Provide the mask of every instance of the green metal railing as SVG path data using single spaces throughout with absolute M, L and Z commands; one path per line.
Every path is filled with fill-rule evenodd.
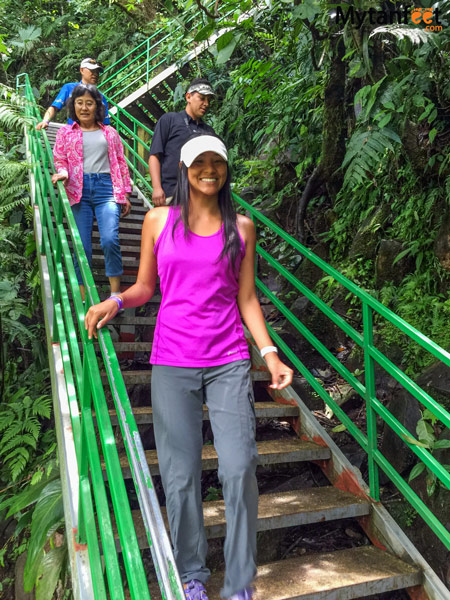
M 34 201 L 39 211 L 42 235 L 38 252 L 47 259 L 53 307 L 52 342 L 60 345 L 79 473 L 79 500 L 77 542 L 87 545 L 95 600 L 113 599 L 124 600 L 127 586 L 133 600 L 151 599 L 135 531 L 101 377 L 101 368 L 107 373 L 111 395 L 114 401 L 160 587 L 164 598 L 182 600 L 184 596 L 138 431 L 109 332 L 106 328 L 99 332 L 99 345 L 103 359 L 97 358 L 94 341 L 87 338 L 84 323 L 85 312 L 76 277 L 69 243 L 64 226 L 65 221 L 80 268 L 86 291 L 86 308 L 100 301 L 63 185 L 59 182 L 56 191 L 51 182 L 52 152 L 45 131 L 38 132 L 33 128 L 26 128 L 25 134 L 30 154 L 30 172 L 34 182 Z M 27 74 L 20 74 L 17 81 L 17 87 L 27 99 L 25 114 L 37 123 L 40 119 Z M 123 567 L 116 544 L 111 514 L 117 528 Z M 75 323 L 72 314 L 69 292 L 75 309 Z M 102 459 L 106 476 L 106 485 L 102 466 Z
M 364 332 L 360 333 L 325 303 L 258 244 L 256 249 L 258 255 L 286 279 L 299 292 L 305 296 L 362 349 L 364 355 L 365 383 L 360 382 L 257 276 L 256 286 L 309 343 L 327 360 L 329 364 L 366 402 L 367 435 L 359 429 L 272 327 L 268 324 L 270 334 L 292 363 L 345 426 L 349 432 L 368 454 L 369 484 L 371 497 L 376 501 L 380 500 L 379 467 L 385 473 L 439 538 L 446 547 L 450 549 L 450 533 L 404 479 L 392 466 L 378 448 L 376 418 L 380 417 L 402 440 L 417 457 L 433 473 L 444 486 L 450 489 L 450 472 L 425 448 L 411 434 L 377 398 L 375 386 L 375 365 L 379 366 L 399 383 L 437 418 L 446 428 L 450 428 L 450 413 L 422 389 L 374 345 L 373 315 L 379 315 L 391 323 L 404 334 L 446 365 L 450 367 L 450 354 L 402 319 L 317 256 L 252 206 L 234 194 L 237 205 L 249 213 L 254 221 L 266 227 L 278 236 L 305 259 L 310 261 L 361 301 Z
M 385 473 L 434 532 L 446 547 L 450 549 L 450 533 L 383 455 L 377 445 L 377 417 L 381 418 L 446 488 L 450 489 L 450 473 L 402 424 L 377 398 L 375 386 L 375 365 L 379 366 L 398 382 L 424 406 L 434 414 L 446 428 L 450 428 L 450 413 L 412 380 L 374 345 L 373 315 L 379 315 L 391 323 L 404 334 L 446 365 L 450 367 L 450 354 L 398 316 L 321 259 L 252 206 L 233 193 L 237 206 L 248 212 L 255 223 L 265 227 L 278 236 L 305 259 L 310 261 L 362 302 L 363 332 L 359 332 L 291 273 L 258 243 L 257 255 L 272 267 L 300 293 L 306 297 L 349 338 L 360 347 L 364 355 L 365 379 L 364 384 L 340 362 L 334 355 L 257 276 L 256 281 L 257 287 L 308 342 L 327 360 L 329 364 L 365 401 L 367 418 L 367 433 L 362 432 L 271 326 L 267 323 L 270 334 L 285 354 L 365 451 L 368 457 L 369 481 L 370 494 L 375 501 L 380 499 L 379 468 Z M 148 151 L 149 145 L 135 138 L 134 143 Z M 120 119 L 115 114 L 115 125 L 122 127 Z M 132 115 L 126 114 L 127 118 L 141 126 Z M 135 173 L 132 161 L 128 160 L 130 167 Z M 152 189 L 146 179 L 146 190 Z M 127 132 L 131 135 L 131 129 L 128 125 Z
M 117 101 L 130 94 L 141 86 L 148 83 L 151 79 L 164 65 L 168 66 L 178 60 L 183 64 L 187 47 L 192 47 L 196 31 L 205 24 L 206 17 L 204 12 L 200 10 L 195 10 L 192 6 L 191 13 L 184 22 L 177 18 L 173 19 L 154 33 L 135 48 L 104 70 L 103 80 L 98 87 L 109 100 Z M 227 18 L 233 15 L 234 10 L 230 10 L 217 19 L 216 24 L 228 25 Z M 165 54 L 169 40 L 172 47 L 178 50 L 172 54 Z M 205 4 L 212 11 L 215 5 L 215 1 Z M 170 88 L 166 86 L 166 91 L 171 92 Z M 235 26 L 234 21 L 230 26 Z

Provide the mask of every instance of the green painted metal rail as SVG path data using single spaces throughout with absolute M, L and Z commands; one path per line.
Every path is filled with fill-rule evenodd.
M 159 29 L 135 48 L 105 69 L 103 80 L 98 87 L 109 100 L 117 101 L 130 94 L 144 84 L 148 83 L 153 76 L 162 68 L 183 58 L 186 53 L 186 48 L 192 46 L 196 29 L 205 24 L 206 17 L 204 12 L 200 10 L 195 10 L 193 4 L 184 23 L 179 19 L 175 18 Z M 169 42 L 177 51 L 170 55 L 164 54 L 165 50 L 160 46 L 164 42 Z M 216 23 L 226 23 L 226 19 L 233 15 L 234 10 L 230 10 L 218 19 Z M 210 9 L 214 9 L 215 1 L 205 4 Z
M 375 346 L 373 338 L 373 315 L 379 315 L 391 323 L 409 338 L 446 365 L 450 367 L 450 354 L 344 276 L 262 214 L 253 206 L 233 194 L 237 206 L 249 214 L 257 226 L 264 227 L 278 236 L 306 260 L 310 261 L 362 302 L 363 330 L 359 332 L 300 281 L 262 247 L 261 243 L 257 243 L 257 255 L 273 268 L 301 294 L 305 296 L 349 338 L 363 350 L 365 373 L 363 383 L 343 365 L 264 283 L 257 276 L 256 281 L 257 287 L 302 336 L 327 360 L 329 364 L 365 401 L 367 418 L 366 433 L 354 423 L 271 326 L 267 323 L 271 335 L 285 354 L 365 451 L 368 457 L 370 494 L 375 501 L 380 500 L 379 468 L 385 473 L 446 547 L 450 549 L 450 533 L 405 480 L 392 466 L 377 447 L 377 417 L 384 421 L 446 488 L 450 489 L 450 473 L 394 416 L 377 398 L 375 386 L 375 365 L 379 366 L 398 382 L 438 419 L 446 428 L 450 428 L 450 413 L 409 377 Z M 140 147 L 141 152 L 148 155 L 149 145 L 138 138 L 130 128 L 124 125 L 119 114 L 112 115 L 115 126 L 126 135 L 131 135 L 128 149 Z M 138 173 L 132 159 L 127 161 L 138 180 L 142 182 L 142 175 Z M 125 116 L 138 127 L 143 127 L 133 116 L 122 111 Z M 143 166 L 148 163 L 139 154 L 139 161 Z M 151 189 L 149 182 L 145 179 L 145 191 Z M 132 158 L 136 158 L 137 151 L 132 152 Z
M 109 332 L 106 328 L 98 334 L 102 359 L 97 357 L 94 341 L 87 338 L 84 326 L 84 308 L 75 274 L 72 257 L 64 225 L 65 220 L 80 267 L 86 291 L 86 306 L 98 303 L 99 298 L 63 184 L 59 183 L 56 190 L 52 184 L 49 167 L 53 167 L 52 152 L 45 131 L 37 132 L 34 127 L 26 129 L 25 133 L 31 156 L 29 168 L 35 183 L 34 199 L 39 211 L 42 228 L 42 240 L 38 252 L 47 259 L 54 312 L 51 342 L 61 348 L 79 475 L 79 518 L 77 536 L 78 543 L 87 545 L 95 600 L 113 599 L 124 600 L 127 587 L 133 600 L 151 599 L 132 518 L 100 373 L 101 369 L 106 370 L 133 477 L 163 598 L 181 600 L 184 596 L 166 532 L 138 431 Z M 26 114 L 37 123 L 40 119 L 27 74 L 20 74 L 16 86 L 27 98 Z M 116 545 L 111 514 L 116 524 L 121 548 L 121 561 Z M 75 312 L 75 322 L 72 314 L 69 292 L 70 291 Z M 107 487 L 102 470 L 102 458 L 105 466 Z M 93 409 L 95 413 L 97 429 L 94 422 Z M 102 566 L 101 553 L 106 569 Z

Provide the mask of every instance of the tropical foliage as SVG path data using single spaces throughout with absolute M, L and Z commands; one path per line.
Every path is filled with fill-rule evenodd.
M 31 504 L 11 504 L 12 496 L 32 498 L 37 507 L 57 499 L 57 483 L 52 481 L 54 437 L 48 419 L 49 404 L 41 321 L 37 306 L 38 276 L 35 262 L 23 142 L 22 99 L 12 90 L 17 74 L 27 70 L 40 103 L 46 107 L 62 84 L 77 78 L 80 59 L 94 55 L 108 67 L 164 25 L 166 29 L 160 48 L 168 64 L 199 44 L 224 27 L 233 26 L 191 65 L 196 74 L 209 77 L 219 95 L 208 120 L 228 144 L 237 190 L 307 246 L 320 249 L 327 260 L 409 322 L 444 346 L 450 348 L 449 315 L 450 256 L 438 248 L 450 225 L 450 132 L 450 60 L 448 43 L 450 1 L 439 0 L 431 5 L 442 24 L 442 30 L 427 30 L 423 22 L 373 23 L 367 18 L 359 25 L 341 14 L 350 8 L 361 16 L 368 3 L 338 4 L 320 0 L 222 0 L 76 0 L 4 0 L 0 7 L 0 177 L 0 256 L 2 267 L 0 286 L 1 385 L 0 432 L 20 417 L 23 421 L 0 444 L 2 459 L 0 517 L 8 512 L 17 518 L 16 542 L 3 552 L 3 562 L 27 546 L 25 533 L 32 536 L 27 581 L 37 580 L 45 565 L 50 564 L 49 547 L 55 549 L 52 582 L 60 576 L 62 546 L 55 543 L 58 524 L 32 517 Z M 414 344 L 408 343 L 389 322 L 376 322 L 376 337 L 388 349 L 399 349 L 400 362 L 409 375 L 417 375 L 431 360 Z M 335 304 L 357 326 L 361 319 L 360 308 L 346 298 L 341 288 L 325 277 L 313 285 L 329 304 Z M 292 272 L 299 266 L 299 257 L 285 245 L 276 244 L 269 231 L 260 229 L 261 239 Z M 380 271 L 380 249 L 385 241 L 398 247 L 391 260 L 398 273 Z M 437 449 L 425 414 L 419 434 L 431 450 Z M 278 292 L 293 306 L 297 294 L 283 288 Z M 184 105 L 181 86 L 174 91 L 174 108 Z M 387 2 L 375 7 L 382 13 L 398 7 Z M 175 29 L 184 35 L 185 45 L 172 35 Z M 35 550 L 50 540 L 45 555 Z M 436 484 L 429 477 L 428 490 Z

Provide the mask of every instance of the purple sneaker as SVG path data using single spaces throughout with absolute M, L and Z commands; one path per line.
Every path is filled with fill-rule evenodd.
M 186 600 L 208 600 L 205 587 L 199 580 L 194 579 L 189 582 L 183 584 Z
M 253 590 L 250 586 L 246 588 L 241 590 L 229 598 L 228 600 L 252 600 L 253 596 Z

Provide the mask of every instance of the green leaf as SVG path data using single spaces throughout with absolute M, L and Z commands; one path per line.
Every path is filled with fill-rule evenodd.
M 435 437 L 433 428 L 428 422 L 423 419 L 418 421 L 416 428 L 417 438 L 418 436 L 419 440 L 428 445 L 428 447 L 432 447 L 435 441 Z
M 38 579 L 36 586 L 35 600 L 52 600 L 60 575 L 62 568 L 67 557 L 67 546 L 65 543 L 64 545 L 50 550 L 41 559 L 37 573 Z
M 434 443 L 433 450 L 438 449 L 446 448 L 450 448 L 450 440 L 439 440 Z
M 215 22 L 210 22 L 201 29 L 196 35 L 194 39 L 195 42 L 198 42 L 203 41 L 207 39 L 211 36 L 215 29 Z
M 392 115 L 391 113 L 386 113 L 378 122 L 378 126 L 380 129 L 384 127 L 390 122 Z
M 404 257 L 411 253 L 411 248 L 407 248 L 399 253 L 395 258 L 392 264 L 394 265 L 398 262 Z
M 426 419 L 430 421 L 432 425 L 435 425 L 438 420 L 439 420 L 429 409 L 425 409 L 423 412 L 422 417 L 424 419 Z
M 228 31 L 218 38 L 216 42 L 218 51 L 222 50 L 224 48 L 233 40 L 234 36 L 234 35 L 233 31 Z
M 435 491 L 437 482 L 437 478 L 435 474 L 428 470 L 428 474 L 426 480 L 427 493 L 429 497 L 430 496 L 433 495 L 434 491 Z
M 42 490 L 33 513 L 27 559 L 24 572 L 24 587 L 25 591 L 31 591 L 35 583 L 42 551 L 45 545 L 50 531 L 56 524 L 60 522 L 64 515 L 61 486 L 60 478 L 52 481 Z
M 430 143 L 434 143 L 433 142 L 436 136 L 437 132 L 436 128 L 433 128 L 429 133 L 429 139 Z
M 429 445 L 421 442 L 412 437 L 413 436 L 401 434 L 402 439 L 408 443 L 412 445 L 413 445 L 424 448 L 429 448 Z
M 320 5 L 313 0 L 304 0 L 300 5 L 296 7 L 292 13 L 293 19 L 306 19 L 312 21 L 320 11 Z
M 232 40 L 224 47 L 219 51 L 216 60 L 216 64 L 219 65 L 225 64 L 231 56 L 236 46 L 238 41 L 241 34 L 237 34 L 239 35 L 234 36 Z
M 418 463 L 412 469 L 408 479 L 408 482 L 410 482 L 421 474 L 425 469 L 425 464 L 423 463 Z
M 332 432 L 337 433 L 345 431 L 348 428 L 343 424 L 341 424 L 335 427 L 331 430 Z

